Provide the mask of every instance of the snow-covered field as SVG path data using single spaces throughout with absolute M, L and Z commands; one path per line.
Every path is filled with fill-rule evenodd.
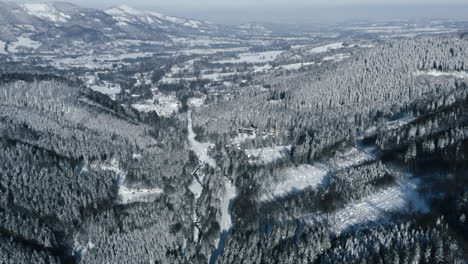
M 245 154 L 246 152 L 247 156 L 251 158 L 251 162 L 254 163 L 262 163 L 266 164 L 267 163 L 271 163 L 275 161 L 283 158 L 287 156 L 291 150 L 291 146 L 276 146 L 274 147 L 263 148 L 253 149 L 245 149 Z
M 41 43 L 33 40 L 28 37 L 21 36 L 21 37 L 16 38 L 19 40 L 16 42 L 12 42 L 8 47 L 8 51 L 12 53 L 16 53 L 20 52 L 20 48 L 34 49 L 32 50 L 34 50 L 38 48 L 43 44 Z
M 361 224 L 382 219 L 390 213 L 395 212 L 429 212 L 429 207 L 425 201 L 417 192 L 417 187 L 420 182 L 416 179 L 405 181 L 398 181 L 397 185 L 388 188 L 364 198 L 357 202 L 349 204 L 344 208 L 328 216 L 331 231 L 338 234 L 345 231 L 350 227 Z
M 337 42 L 339 43 L 333 43 L 317 47 L 314 48 L 308 51 L 311 53 L 320 53 L 327 52 L 327 51 L 339 49 L 344 47 L 342 42 Z
M 262 201 L 272 200 L 276 198 L 284 196 L 285 194 L 292 193 L 295 191 L 300 191 L 308 187 L 315 188 L 322 184 L 326 184 L 326 176 L 328 175 L 329 171 L 327 166 L 321 163 L 316 163 L 312 165 L 306 164 L 288 168 L 283 171 L 284 178 L 273 186 L 272 190 L 267 192 L 262 195 L 261 200 Z
M 297 191 L 301 191 L 310 187 L 315 188 L 326 185 L 328 180 L 327 176 L 333 171 L 339 170 L 364 163 L 365 162 L 376 158 L 370 150 L 359 149 L 354 147 L 337 154 L 332 158 L 311 164 L 305 164 L 294 167 L 287 168 L 281 172 L 282 178 L 277 181 L 265 186 L 265 190 L 262 192 L 261 201 L 266 201 L 275 199 Z
M 239 58 L 238 59 L 234 59 L 224 60 L 218 61 L 218 63 L 230 63 L 234 64 L 241 63 L 264 63 L 272 61 L 276 59 L 283 51 L 266 51 L 268 52 L 248 53 L 244 53 L 238 54 Z
M 445 76 L 458 78 L 463 79 L 468 79 L 468 72 L 462 71 L 451 71 L 447 72 L 435 70 L 431 70 L 429 71 L 418 71 L 413 75 L 418 76 L 424 76 L 424 75 L 428 76 L 441 77 Z
M 305 63 L 299 63 L 284 65 L 279 66 L 279 68 L 287 70 L 297 70 L 307 66 L 313 65 L 316 63 L 314 62 L 307 62 Z

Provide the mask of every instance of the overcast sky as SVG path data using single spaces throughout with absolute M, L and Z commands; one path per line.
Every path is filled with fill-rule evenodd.
M 376 20 L 423 18 L 464 19 L 468 20 L 468 0 L 62 0 L 89 7 L 104 8 L 124 4 L 141 9 L 163 12 L 168 14 L 208 20 L 218 23 L 224 23 L 235 24 L 255 21 L 264 22 L 297 23 L 308 23 L 344 21 L 354 19 L 361 19 Z M 47 0 L 25 0 L 34 2 L 49 1 Z

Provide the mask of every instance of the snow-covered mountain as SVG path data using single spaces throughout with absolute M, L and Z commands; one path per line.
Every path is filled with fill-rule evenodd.
M 207 36 L 221 33 L 223 27 L 212 24 L 208 22 L 169 16 L 154 12 L 139 11 L 128 6 L 121 6 L 103 10 L 82 7 L 64 2 L 38 3 L 30 3 L 20 4 L 12 2 L 0 2 L 0 53 L 41 52 L 71 49 L 76 46 L 84 48 L 88 45 L 92 50 L 109 49 L 108 43 L 119 40 L 155 41 L 171 45 L 171 41 L 174 37 Z M 102 44 L 108 45 L 104 48 Z
M 183 29 L 201 33 L 217 29 L 217 27 L 208 22 L 190 19 L 168 16 L 155 12 L 147 12 L 134 9 L 126 5 L 122 5 L 117 7 L 111 8 L 104 11 L 107 14 L 113 17 L 117 22 L 117 25 L 121 27 L 127 27 L 133 25 L 144 25 L 153 28 L 169 30 L 179 30 Z

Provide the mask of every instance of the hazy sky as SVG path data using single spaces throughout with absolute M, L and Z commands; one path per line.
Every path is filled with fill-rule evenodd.
M 253 21 L 290 23 L 309 23 L 343 21 L 354 19 L 378 20 L 424 18 L 463 19 L 468 20 L 468 0 L 62 0 L 89 7 L 104 8 L 125 4 L 140 9 L 158 11 L 168 14 L 208 20 L 218 23 L 244 23 Z M 41 2 L 49 0 L 23 0 L 30 2 Z

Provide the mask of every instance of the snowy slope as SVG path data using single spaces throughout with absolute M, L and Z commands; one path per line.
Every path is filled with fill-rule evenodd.
M 420 182 L 416 179 L 405 181 L 398 181 L 397 185 L 383 190 L 360 200 L 360 201 L 351 204 L 329 216 L 330 226 L 331 230 L 336 233 L 340 233 L 355 225 L 364 224 L 367 222 L 379 220 L 390 213 L 399 211 L 414 212 L 428 212 L 429 208 L 427 204 L 417 192 L 417 187 Z
M 149 26 L 158 27 L 162 29 L 166 29 L 178 27 L 192 30 L 211 29 L 215 27 L 209 23 L 196 20 L 181 18 L 170 16 L 164 15 L 160 13 L 147 11 L 140 11 L 126 5 L 122 5 L 120 6 L 111 8 L 104 11 L 107 14 L 113 17 L 117 22 L 118 20 L 117 26 L 128 26 L 134 24 L 143 24 Z
M 333 157 L 323 161 L 291 167 L 281 171 L 282 177 L 276 181 L 268 184 L 263 192 L 260 200 L 265 201 L 272 200 L 276 198 L 285 196 L 296 191 L 301 191 L 307 188 L 316 188 L 327 183 L 327 177 L 331 172 L 358 165 L 370 160 L 375 159 L 375 155 L 371 152 L 373 150 L 360 149 L 353 147 L 337 154 Z
M 446 71 L 448 72 L 435 70 L 431 70 L 429 71 L 418 71 L 413 75 L 418 76 L 427 76 L 442 77 L 446 76 L 447 77 L 451 77 L 463 79 L 468 79 L 468 72 L 462 71 Z
M 51 21 L 52 22 L 60 22 L 64 23 L 70 20 L 71 16 L 61 12 L 55 8 L 52 4 L 48 3 L 26 3 L 28 4 L 23 4 L 22 6 L 27 13 L 33 16 Z

